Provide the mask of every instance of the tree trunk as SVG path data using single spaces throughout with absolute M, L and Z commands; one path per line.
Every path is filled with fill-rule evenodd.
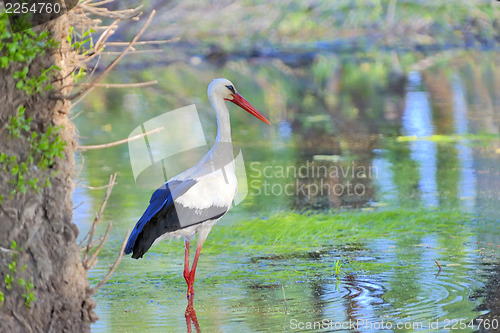
M 32 29 L 38 34 L 49 29 L 51 38 L 61 43 L 43 56 L 39 54 L 27 64 L 13 61 L 5 68 L 0 68 L 0 152 L 9 157 L 16 157 L 16 162 L 0 162 L 0 194 L 3 198 L 0 204 L 0 291 L 0 302 L 3 294 L 4 300 L 0 307 L 0 332 L 75 332 L 90 331 L 90 324 L 98 318 L 93 311 L 96 303 L 90 298 L 87 274 L 81 262 L 81 251 L 76 242 L 78 230 L 72 219 L 73 209 L 72 194 L 74 186 L 71 178 L 75 170 L 74 155 L 76 146 L 74 125 L 69 119 L 70 101 L 54 97 L 55 93 L 68 94 L 73 82 L 71 75 L 73 54 L 66 39 L 69 33 L 70 22 L 66 14 L 46 24 Z M 58 134 L 50 136 L 53 141 L 59 136 L 65 144 L 62 158 L 58 157 L 45 168 L 40 163 L 42 158 L 30 138 L 36 132 L 39 139 L 52 126 L 63 126 Z M 31 94 L 17 88 L 14 73 L 28 66 L 28 76 L 37 76 L 52 65 L 60 67 L 50 79 L 53 89 Z M 16 138 L 8 127 L 20 106 L 25 106 L 26 118 L 32 118 L 28 128 L 20 129 L 20 136 Z M 40 185 L 27 188 L 24 194 L 19 184 L 19 173 L 14 173 L 15 165 L 27 161 L 26 180 L 38 179 Z M 42 185 L 48 177 L 50 181 L 49 187 Z M 16 193 L 10 198 L 13 189 Z

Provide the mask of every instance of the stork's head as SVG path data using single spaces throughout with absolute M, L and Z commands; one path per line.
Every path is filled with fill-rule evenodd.
M 245 110 L 257 118 L 266 123 L 270 125 L 270 122 L 257 110 L 245 99 L 238 93 L 233 83 L 226 79 L 222 78 L 218 78 L 213 80 L 208 87 L 208 95 L 223 99 L 232 102 Z

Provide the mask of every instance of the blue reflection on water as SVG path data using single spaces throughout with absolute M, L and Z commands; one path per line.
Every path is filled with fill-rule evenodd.
M 456 145 L 461 168 L 461 176 L 459 186 L 459 190 L 461 201 L 461 206 L 464 211 L 471 212 L 474 210 L 474 199 L 476 195 L 476 181 L 474 169 L 472 148 L 464 144 L 464 142 L 458 142 Z M 468 128 L 467 107 L 465 97 L 465 93 L 463 85 L 459 77 L 455 76 L 452 81 L 453 97 L 453 105 L 455 125 L 455 132 L 458 134 L 463 135 L 468 133 Z
M 422 91 L 416 91 L 417 87 L 420 86 L 420 73 L 414 72 L 409 75 L 409 89 L 406 95 L 406 107 L 404 111 L 402 122 L 404 133 L 409 136 L 424 137 L 434 135 L 434 128 L 432 120 L 432 111 L 430 106 L 428 94 Z M 411 158 L 419 164 L 419 188 L 421 192 L 421 198 L 425 205 L 438 205 L 438 200 L 436 178 L 436 144 L 431 141 L 421 140 L 411 141 L 410 147 L 411 151 Z

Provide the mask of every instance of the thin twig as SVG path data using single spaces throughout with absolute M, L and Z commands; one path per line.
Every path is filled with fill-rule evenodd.
M 161 49 L 152 49 L 142 50 L 138 50 L 132 49 L 134 50 L 129 50 L 129 53 L 137 54 L 144 53 L 162 53 L 165 51 Z M 107 52 L 102 52 L 103 55 L 110 55 L 121 54 L 121 51 L 105 51 Z
M 105 197 L 97 214 L 94 220 L 91 228 L 89 232 L 89 236 L 87 244 L 85 250 L 82 262 L 84 266 L 88 266 L 88 256 L 91 246 L 96 227 L 96 226 L 100 221 L 102 217 L 105 208 L 108 200 L 112 191 L 117 176 L 117 172 L 110 176 L 109 181 L 109 185 L 107 189 Z
M 81 95 L 79 99 L 72 103 L 72 107 L 76 105 L 82 101 L 92 90 L 94 88 L 90 88 L 92 89 L 87 90 Z M 81 112 L 85 110 L 86 109 L 82 109 L 79 113 L 71 118 L 69 119 L 72 120 L 78 116 Z
M 157 11 L 153 10 L 145 24 L 119 56 L 90 84 L 85 88 L 72 95 L 68 96 L 68 100 L 73 100 L 83 95 L 85 95 L 92 90 L 94 86 L 106 76 L 117 64 L 133 46 L 141 36 L 149 25 L 156 12 Z
M 99 236 L 101 237 L 97 238 L 91 246 L 93 248 L 103 240 L 104 236 Z
M 105 0 L 101 1 L 95 2 L 89 1 L 85 1 L 81 3 L 85 4 L 92 4 L 94 6 L 101 6 L 105 4 L 113 2 L 115 0 Z
M 79 207 L 85 203 L 85 201 L 83 201 L 81 202 L 72 209 L 75 210 L 79 208 Z
M 83 109 L 81 110 L 71 117 L 69 119 L 72 121 L 85 111 L 85 109 Z
M 157 84 L 159 82 L 156 80 L 152 80 L 154 81 L 150 81 L 135 83 L 123 84 L 105 83 L 101 83 L 95 84 L 95 87 L 110 88 L 131 88 L 149 86 Z M 81 85 L 88 85 L 88 83 L 85 83 Z
M 175 42 L 180 40 L 180 37 L 176 37 L 171 39 L 165 40 L 145 41 L 136 42 L 135 45 L 151 45 L 149 44 L 158 45 L 168 43 Z M 109 46 L 124 46 L 128 45 L 128 42 L 109 42 L 105 44 Z
M 82 247 L 88 237 L 90 233 L 88 232 L 83 238 L 78 245 L 81 248 L 82 252 L 86 251 L 86 246 L 84 247 Z
M 123 241 L 117 258 L 112 266 L 109 270 L 105 277 L 95 286 L 89 290 L 89 294 L 92 295 L 109 280 L 109 279 L 121 261 L 124 254 L 125 247 L 127 243 L 129 236 L 131 232 L 130 228 L 127 232 L 126 236 Z
M 98 246 L 84 265 L 84 266 L 87 270 L 92 268 L 95 264 L 97 261 L 97 257 L 101 250 L 109 235 L 112 225 L 110 222 L 105 233 L 101 241 Z
M 90 4 L 80 4 L 79 7 L 81 7 L 85 12 L 96 15 L 101 17 L 112 18 L 129 19 L 133 19 L 139 14 L 141 9 L 142 9 L 143 5 L 141 5 L 134 9 L 118 10 L 111 11 L 104 7 L 100 7 Z
M 158 132 L 162 131 L 165 127 L 160 127 L 141 134 L 136 135 L 132 137 L 105 144 L 97 145 L 77 146 L 77 150 L 83 151 L 90 150 L 94 150 L 112 147 L 123 144 L 128 142 L 137 140 L 145 136 Z
M 102 241 L 103 237 L 104 236 L 101 236 L 95 240 L 91 245 L 91 248 L 95 247 L 98 244 Z M 81 247 L 82 252 L 85 251 L 86 247 L 82 248 L 83 242 L 84 244 L 89 234 L 87 232 L 87 235 L 83 238 L 79 244 L 80 249 Z
M 97 187 L 90 186 L 83 184 L 77 184 L 75 185 L 81 187 L 86 188 L 92 190 L 99 190 L 108 188 L 109 186 L 113 186 L 119 183 L 116 182 L 115 183 L 101 186 L 97 186 Z
M 112 29 L 114 29 L 118 27 L 118 23 L 120 22 L 120 19 L 116 19 L 112 24 L 108 26 L 104 32 L 100 35 L 98 39 L 94 45 L 94 50 L 98 51 L 101 50 L 103 45 L 108 43 L 104 42 L 116 31 Z

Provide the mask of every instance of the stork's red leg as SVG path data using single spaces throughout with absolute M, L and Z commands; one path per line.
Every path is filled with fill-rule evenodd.
M 194 260 L 192 266 L 189 276 L 188 289 L 188 297 L 194 294 L 193 286 L 195 278 L 195 274 L 198 260 L 200 255 L 203 243 L 199 244 L 198 243 L 197 249 Z
M 185 239 L 185 254 L 184 273 L 184 277 L 189 287 L 189 272 L 190 274 L 189 265 L 189 249 L 190 243 L 188 239 Z M 188 294 L 189 296 L 189 293 Z

